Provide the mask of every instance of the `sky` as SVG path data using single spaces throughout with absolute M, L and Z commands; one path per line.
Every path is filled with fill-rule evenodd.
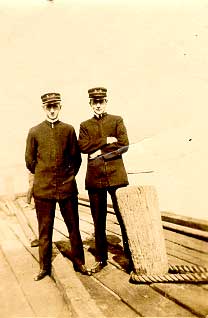
M 1 0 L 0 4 L 1 38 L 1 59 L 0 63 L 2 79 L 2 97 L 1 106 L 4 111 L 5 119 L 10 118 L 14 129 L 18 130 L 18 124 L 21 120 L 23 130 L 41 119 L 40 96 L 44 92 L 54 90 L 61 92 L 63 99 L 63 118 L 67 121 L 71 121 L 78 130 L 80 121 L 88 117 L 90 113 L 87 92 L 88 88 L 101 85 L 108 88 L 109 106 L 108 112 L 120 113 L 126 121 L 132 142 L 138 141 L 163 129 L 182 125 L 198 113 L 199 106 L 203 113 L 206 108 L 205 100 L 207 85 L 207 35 L 208 29 L 207 16 L 208 8 L 207 1 L 114 1 L 42 1 L 38 0 L 22 1 L 6 1 Z M 22 135 L 20 131 L 17 135 Z
M 190 135 L 200 129 L 204 146 L 207 123 L 208 53 L 208 0 L 102 0 L 56 0 L 52 1 L 42 0 L 0 0 L 0 26 L 2 31 L 0 35 L 1 51 L 0 67 L 1 73 L 1 98 L 0 107 L 2 119 L 0 129 L 1 143 L 0 168 L 13 167 L 17 164 L 24 165 L 25 142 L 29 128 L 44 120 L 40 97 L 43 93 L 54 91 L 61 92 L 63 106 L 60 117 L 63 121 L 71 123 L 78 134 L 80 122 L 92 116 L 88 101 L 88 89 L 97 86 L 105 86 L 108 90 L 108 112 L 122 116 L 126 125 L 131 143 L 137 143 L 161 134 L 168 136 L 168 131 L 186 129 Z

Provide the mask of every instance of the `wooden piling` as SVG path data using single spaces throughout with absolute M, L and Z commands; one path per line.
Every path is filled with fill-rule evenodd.
M 164 274 L 168 273 L 168 262 L 162 225 L 161 214 L 159 208 L 159 204 L 156 189 L 152 186 L 126 186 L 128 187 L 121 188 L 116 191 L 116 194 L 120 211 L 126 228 L 130 250 L 135 271 L 137 274 L 156 275 Z

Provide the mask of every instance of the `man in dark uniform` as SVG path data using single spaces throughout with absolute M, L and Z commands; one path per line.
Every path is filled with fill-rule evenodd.
M 34 280 L 40 280 L 51 273 L 52 237 L 56 203 L 58 202 L 61 212 L 69 233 L 71 245 L 71 255 L 75 270 L 79 271 L 84 274 L 90 274 L 85 266 L 84 251 L 79 229 L 78 202 L 77 196 L 78 192 L 75 177 L 81 165 L 81 156 L 75 131 L 71 125 L 62 122 L 57 118 L 61 109 L 61 97 L 59 93 L 49 93 L 41 96 L 44 110 L 46 114 L 46 120 L 42 122 L 38 125 L 30 129 L 27 138 L 25 156 L 26 165 L 29 170 L 34 176 L 33 193 L 38 222 L 39 234 L 39 253 L 40 271 Z
M 125 256 L 126 255 L 130 261 L 130 254 L 126 232 L 121 215 L 119 210 L 115 193 L 118 188 L 124 186 L 128 186 L 128 181 L 127 176 L 122 158 L 122 154 L 128 150 L 129 143 L 126 129 L 122 117 L 105 113 L 107 101 L 107 89 L 102 87 L 97 87 L 88 90 L 90 102 L 89 102 L 94 112 L 94 117 L 81 123 L 78 142 L 82 153 L 88 154 L 88 159 L 85 186 L 88 192 L 90 202 L 91 212 L 93 218 L 95 230 L 95 263 L 91 272 L 97 272 L 107 265 L 107 261 L 108 257 L 107 252 L 106 224 L 107 208 L 107 191 L 111 196 L 114 210 L 121 228 Z

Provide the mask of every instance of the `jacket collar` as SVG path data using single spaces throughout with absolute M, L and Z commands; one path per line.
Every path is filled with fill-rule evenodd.
M 60 121 L 61 120 L 57 119 L 54 121 L 53 121 L 46 119 L 45 122 L 48 126 L 52 127 L 52 128 L 60 122 Z
M 105 117 L 107 114 L 105 111 L 104 113 L 100 114 L 102 115 L 96 115 L 95 113 L 93 118 L 96 118 L 94 119 L 99 120 Z

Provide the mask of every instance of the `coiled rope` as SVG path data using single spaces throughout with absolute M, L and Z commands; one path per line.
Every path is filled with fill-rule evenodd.
M 189 283 L 208 283 L 208 269 L 202 266 L 194 265 L 169 265 L 169 267 L 168 274 L 162 275 L 143 275 L 145 274 L 139 275 L 132 271 L 130 274 L 130 282 L 135 283 Z

